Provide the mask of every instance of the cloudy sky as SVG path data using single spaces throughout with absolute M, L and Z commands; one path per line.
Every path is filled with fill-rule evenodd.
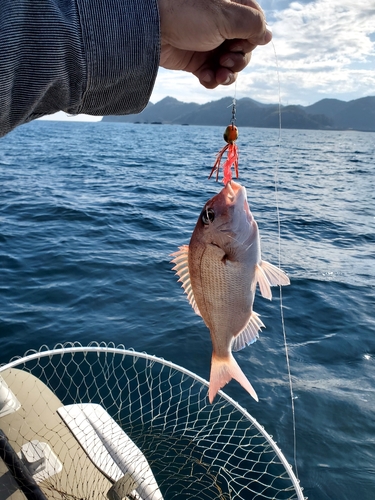
M 311 104 L 323 98 L 337 98 L 345 101 L 369 95 L 375 95 L 375 0 L 303 0 L 296 2 L 285 0 L 257 0 L 265 12 L 268 24 L 272 27 L 275 52 L 271 43 L 254 51 L 251 63 L 239 76 L 237 84 L 237 97 L 249 97 L 267 103 L 275 103 L 279 100 L 278 81 L 279 75 L 282 104 Z M 160 69 L 151 101 L 156 102 L 168 95 L 186 102 L 192 101 L 202 103 L 230 95 L 234 92 L 234 85 L 210 91 L 201 88 L 194 77 L 182 72 L 177 73 Z M 277 55 L 278 67 L 276 61 L 275 50 Z
M 249 97 L 264 103 L 275 103 L 279 101 L 279 81 L 281 103 L 310 105 L 324 98 L 336 98 L 346 101 L 370 95 L 375 95 L 375 0 L 301 0 L 297 2 L 291 2 L 287 0 L 258 0 L 266 14 L 267 20 L 273 31 L 273 43 L 255 49 L 250 65 L 240 74 L 237 83 L 236 98 Z M 200 85 L 195 77 L 184 72 L 168 71 L 160 68 L 151 101 L 155 103 L 167 96 L 171 96 L 185 102 L 195 102 L 202 103 L 234 95 L 234 85 L 213 90 L 206 90 Z M 59 112 L 59 118 L 65 118 L 65 114 Z M 88 119 L 81 115 L 75 119 Z

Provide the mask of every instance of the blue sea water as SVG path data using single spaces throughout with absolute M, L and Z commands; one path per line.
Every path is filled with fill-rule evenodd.
M 222 187 L 207 178 L 216 153 L 222 146 L 222 128 L 93 123 L 37 122 L 19 128 L 0 141 L 0 364 L 31 349 L 67 341 L 106 341 L 164 357 L 208 379 L 211 349 L 208 330 L 189 305 L 171 269 L 169 254 L 188 241 L 203 204 Z M 371 500 L 375 499 L 375 202 L 375 133 L 283 130 L 280 150 L 277 129 L 240 129 L 240 181 L 247 188 L 250 207 L 261 229 L 263 258 L 278 265 L 278 225 L 275 195 L 275 174 L 277 178 L 281 234 L 281 267 L 289 274 L 292 284 L 281 291 L 295 400 L 297 462 L 300 482 L 309 500 Z M 257 296 L 254 305 L 266 326 L 258 342 L 235 355 L 261 399 L 258 404 L 234 381 L 224 390 L 243 406 L 271 433 L 289 461 L 293 463 L 293 432 L 290 393 L 283 338 L 279 292 L 276 288 L 272 303 Z

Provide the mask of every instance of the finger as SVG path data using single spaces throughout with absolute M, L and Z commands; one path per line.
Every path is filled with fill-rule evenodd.
M 220 84 L 216 82 L 215 73 L 211 68 L 205 67 L 193 73 L 199 80 L 200 84 L 206 88 L 209 89 L 213 89 L 215 88 Z
M 253 43 L 251 43 L 247 40 L 241 39 L 236 39 L 232 40 L 229 40 L 225 42 L 225 46 L 228 52 L 238 52 L 247 53 L 251 52 L 255 49 L 257 45 Z
M 227 3 L 223 10 L 222 25 L 222 36 L 226 39 L 243 39 L 247 40 L 251 43 L 258 45 L 263 45 L 269 42 L 272 38 L 272 34 L 267 28 L 265 17 L 262 11 L 257 3 L 249 0 L 236 0 Z
M 220 49 L 212 52 L 210 57 L 203 61 L 201 65 L 197 67 L 193 73 L 199 80 L 202 85 L 211 90 L 219 85 L 229 85 L 235 81 L 237 77 L 237 73 L 241 71 L 249 64 L 251 57 L 251 52 L 244 53 L 225 50 L 225 48 L 228 44 L 226 42 Z M 247 42 L 242 45 L 248 50 L 255 47 Z M 224 53 L 222 53 L 222 49 L 224 49 Z
M 201 70 L 194 73 L 198 78 L 202 86 L 208 89 L 213 89 L 221 85 L 230 85 L 237 79 L 238 73 L 223 67 L 219 67 L 215 72 L 210 68 L 205 68 Z
M 231 1 L 245 5 L 256 9 L 263 13 L 263 10 L 258 2 L 255 1 L 257 0 L 229 0 Z
M 224 86 L 231 85 L 237 78 L 238 74 L 237 72 L 233 72 L 224 67 L 220 67 L 216 72 L 215 76 L 215 80 L 217 85 L 226 85 Z
M 249 64 L 251 57 L 251 53 L 244 54 L 240 52 L 228 52 L 224 54 L 219 58 L 219 66 L 229 69 L 233 72 L 237 72 L 241 71 Z

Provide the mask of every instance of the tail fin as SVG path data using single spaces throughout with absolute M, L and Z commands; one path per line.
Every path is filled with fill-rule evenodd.
M 242 386 L 258 402 L 258 397 L 255 391 L 236 361 L 232 354 L 225 358 L 219 358 L 213 352 L 211 363 L 211 367 L 209 391 L 209 401 L 212 403 L 218 391 L 228 383 L 232 378 L 238 381 Z

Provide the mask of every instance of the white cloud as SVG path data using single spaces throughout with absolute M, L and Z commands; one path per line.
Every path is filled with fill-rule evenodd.
M 375 29 L 375 2 L 372 9 L 368 6 L 370 0 L 360 0 L 356 2 L 345 0 L 317 0 L 305 5 L 293 1 L 288 8 L 276 14 L 276 21 L 273 26 L 273 30 L 278 46 L 280 59 L 285 67 L 295 67 L 296 63 L 300 66 L 309 68 L 328 64 L 337 67 L 349 64 L 353 61 L 366 61 L 369 57 L 375 55 L 374 43 L 370 39 L 370 35 Z

